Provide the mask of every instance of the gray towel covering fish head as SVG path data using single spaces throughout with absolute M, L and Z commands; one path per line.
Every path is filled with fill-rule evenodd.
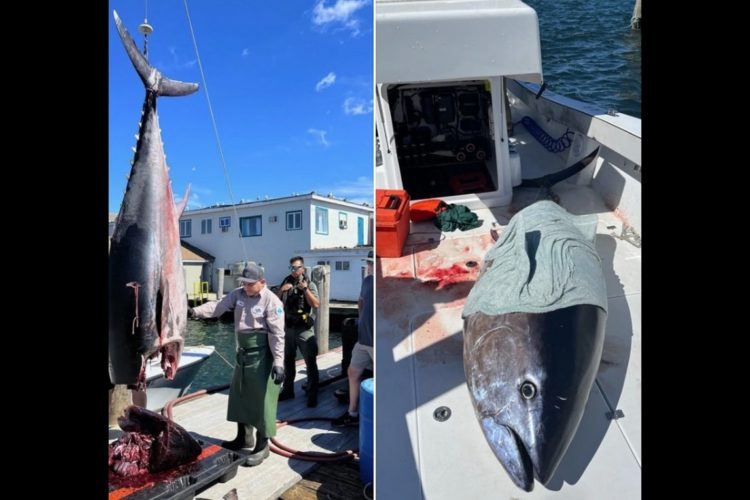
M 493 248 L 485 255 L 480 276 L 469 294 L 463 313 L 464 318 L 477 311 L 492 315 L 516 312 L 542 313 L 580 304 L 597 305 L 607 312 L 607 292 L 600 259 L 594 244 L 597 220 L 596 215 L 574 216 L 552 201 L 544 200 L 530 205 L 514 215 Z

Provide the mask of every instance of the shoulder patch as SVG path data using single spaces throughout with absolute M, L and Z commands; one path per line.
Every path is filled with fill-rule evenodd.
M 276 313 L 277 317 L 283 316 L 284 312 L 282 307 L 280 306 L 279 305 L 276 309 Z

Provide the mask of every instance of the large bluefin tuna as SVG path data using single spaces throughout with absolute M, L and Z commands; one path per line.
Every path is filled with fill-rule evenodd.
M 493 248 L 486 254 L 479 278 L 469 294 L 464 311 L 464 370 L 476 415 L 489 446 L 517 486 L 527 491 L 532 491 L 535 477 L 545 485 L 552 477 L 576 432 L 597 372 L 603 347 L 607 305 L 606 289 L 600 260 L 593 243 L 596 223 L 596 216 L 573 216 L 551 201 L 542 201 L 525 208 L 513 217 Z
M 191 94 L 198 89 L 198 84 L 179 82 L 163 77 L 159 71 L 150 66 L 123 25 L 118 15 L 114 12 L 115 23 L 126 50 L 146 89 L 135 155 L 125 194 L 111 241 L 109 261 L 109 373 L 112 384 L 145 385 L 145 360 L 162 353 L 161 365 L 167 378 L 173 378 L 179 364 L 187 320 L 187 300 L 181 256 L 179 219 L 188 198 L 187 191 L 179 207 L 175 206 L 165 158 L 156 106 L 157 96 L 181 96 Z

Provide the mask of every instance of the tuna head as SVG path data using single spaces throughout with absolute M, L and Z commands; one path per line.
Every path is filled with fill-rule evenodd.
M 603 343 L 606 312 L 594 305 L 578 305 L 544 313 L 509 313 L 494 315 L 476 312 L 464 319 L 464 371 L 477 418 L 490 447 L 517 486 L 527 491 L 532 491 L 535 477 L 544 485 L 551 479 L 577 430 L 599 365 Z
M 201 444 L 187 431 L 181 426 L 161 415 L 146 409 L 131 406 L 125 409 L 123 416 L 118 418 L 118 424 L 127 434 L 121 437 L 119 441 L 110 445 L 110 463 L 115 471 L 123 475 L 130 475 L 130 471 L 147 469 L 152 472 L 164 471 L 192 461 L 199 456 L 202 450 Z M 135 467 L 131 466 L 134 461 Z

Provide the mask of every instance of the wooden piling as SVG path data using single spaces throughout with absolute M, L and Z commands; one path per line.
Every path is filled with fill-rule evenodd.
M 323 354 L 329 351 L 329 323 L 330 318 L 329 314 L 330 292 L 330 265 L 316 265 L 312 270 L 311 275 L 311 279 L 317 285 L 320 303 L 315 322 L 315 332 L 317 340 L 319 354 Z
M 225 268 L 221 267 L 217 269 L 218 275 L 218 279 L 217 292 L 216 290 L 217 296 L 217 300 L 221 300 L 223 298 L 224 278 Z
M 110 398 L 109 411 L 109 425 L 117 426 L 117 418 L 123 415 L 125 409 L 132 404 L 131 399 L 131 392 L 126 385 L 115 385 L 115 387 L 112 391 Z
M 633 13 L 631 20 L 631 30 L 641 30 L 641 0 L 636 0 Z

